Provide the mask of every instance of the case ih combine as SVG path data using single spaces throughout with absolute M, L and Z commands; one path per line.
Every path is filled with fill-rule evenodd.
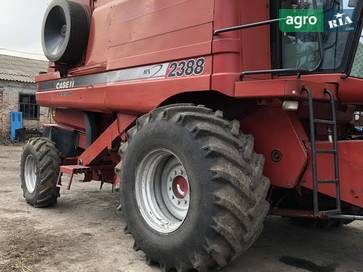
M 37 76 L 37 103 L 52 108 L 55 123 L 46 126 L 44 137 L 33 139 L 25 146 L 21 164 L 22 187 L 26 201 L 37 208 L 56 204 L 61 184 L 71 188 L 73 174 L 84 174 L 84 183 L 93 180 L 121 187 L 121 203 L 128 225 L 127 229 L 135 239 L 134 249 L 145 251 L 148 262 L 160 264 L 162 271 L 205 271 L 223 267 L 249 248 L 261 233 L 267 213 L 288 217 L 311 225 L 336 226 L 362 218 L 363 198 L 363 139 L 353 122 L 353 115 L 363 111 L 363 82 L 361 33 L 363 1 L 346 0 L 283 0 L 279 1 L 257 0 L 253 1 L 231 0 L 80 0 L 76 1 L 54 0 L 49 7 L 43 23 L 43 49 L 50 62 L 48 73 Z M 282 33 L 277 25 L 280 8 L 295 9 L 324 9 L 324 13 L 349 11 L 356 20 L 353 31 L 340 31 L 337 23 L 333 24 L 336 30 L 320 33 Z

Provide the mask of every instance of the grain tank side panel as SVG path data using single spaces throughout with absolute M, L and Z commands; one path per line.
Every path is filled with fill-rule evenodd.
M 174 1 L 164 0 L 155 1 L 147 0 L 123 1 L 109 1 L 104 5 L 95 8 L 93 15 L 86 66 L 105 63 L 107 70 L 117 69 L 186 58 L 210 54 L 213 31 L 214 0 L 178 0 Z

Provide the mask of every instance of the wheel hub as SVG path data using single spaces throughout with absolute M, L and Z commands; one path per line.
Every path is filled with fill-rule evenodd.
M 166 194 L 162 189 L 163 194 L 163 198 L 164 202 L 168 209 L 177 219 L 182 220 L 184 219 L 189 208 L 190 197 L 189 194 L 189 184 L 185 169 L 178 160 L 174 158 L 169 161 L 165 166 L 167 185 L 165 186 L 167 190 Z
M 172 190 L 174 194 L 177 199 L 182 199 L 186 198 L 187 195 L 189 190 L 189 185 L 186 179 L 182 176 L 178 176 L 173 180 L 172 185 Z
M 179 228 L 186 218 L 190 204 L 190 187 L 188 177 L 185 168 L 178 158 L 171 152 L 165 149 L 161 149 L 148 153 L 138 167 L 135 183 L 135 190 L 136 198 L 141 214 L 150 227 L 159 232 L 164 233 L 169 233 L 174 231 Z
M 33 155 L 28 155 L 25 160 L 24 170 L 24 174 L 25 184 L 29 193 L 33 193 L 34 191 L 35 190 L 37 177 L 36 172 L 37 167 L 36 166 L 36 161 Z

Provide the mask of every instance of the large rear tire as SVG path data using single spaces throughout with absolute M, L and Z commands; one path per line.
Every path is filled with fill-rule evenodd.
M 203 271 L 223 267 L 249 248 L 259 236 L 263 228 L 263 222 L 269 210 L 269 203 L 265 200 L 270 181 L 262 175 L 264 162 L 264 158 L 253 151 L 253 137 L 241 133 L 238 121 L 227 121 L 221 111 L 213 111 L 205 107 L 186 104 L 178 104 L 157 109 L 138 119 L 136 126 L 128 131 L 128 142 L 122 145 L 120 151 L 123 160 L 116 168 L 122 179 L 121 200 L 129 231 L 135 239 L 135 250 L 141 249 L 146 253 L 148 261 L 160 264 L 162 271 L 176 270 L 181 272 L 194 270 Z
M 39 208 L 55 205 L 59 196 L 59 189 L 56 185 L 61 161 L 58 151 L 53 142 L 46 138 L 33 138 L 25 145 L 23 151 L 21 159 L 21 186 L 23 190 L 23 196 L 28 203 L 33 206 Z

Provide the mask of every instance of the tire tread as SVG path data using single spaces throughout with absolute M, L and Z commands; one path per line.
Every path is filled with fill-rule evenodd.
M 224 118 L 222 111 L 214 111 L 201 105 L 197 106 L 190 104 L 177 104 L 159 108 L 139 118 L 135 126 L 128 131 L 127 135 L 129 144 L 133 142 L 133 137 L 148 124 L 161 120 L 175 123 L 186 128 L 194 136 L 195 140 L 200 142 L 201 149 L 205 154 L 205 158 L 212 161 L 210 170 L 213 174 L 213 182 L 220 183 L 220 189 L 213 193 L 214 198 L 213 203 L 217 212 L 211 215 L 210 235 L 205 237 L 203 246 L 193 250 L 188 261 L 189 269 L 193 268 L 199 271 L 206 271 L 211 269 L 223 267 L 249 248 L 261 233 L 264 219 L 269 209 L 269 203 L 265 200 L 269 186 L 269 180 L 263 174 L 264 157 L 254 152 L 254 140 L 252 136 L 242 134 L 237 120 L 230 121 Z M 185 263 L 174 263 L 176 271 L 180 267 L 185 266 Z M 121 157 L 127 150 L 126 145 L 120 148 Z M 164 267 L 168 260 L 157 260 Z
M 56 185 L 57 180 L 61 161 L 59 152 L 55 146 L 55 144 L 47 138 L 40 137 L 30 139 L 24 149 L 25 150 L 29 148 L 33 149 L 35 153 L 36 159 L 38 162 L 37 176 L 38 174 L 36 189 L 34 197 L 26 197 L 27 202 L 35 207 L 40 208 L 51 206 L 57 203 L 57 199 L 59 196 L 59 189 Z M 22 187 L 24 192 L 24 196 L 26 196 L 26 190 L 25 181 L 22 181 Z M 21 168 L 22 174 L 24 171 L 24 162 L 25 158 L 22 158 Z

